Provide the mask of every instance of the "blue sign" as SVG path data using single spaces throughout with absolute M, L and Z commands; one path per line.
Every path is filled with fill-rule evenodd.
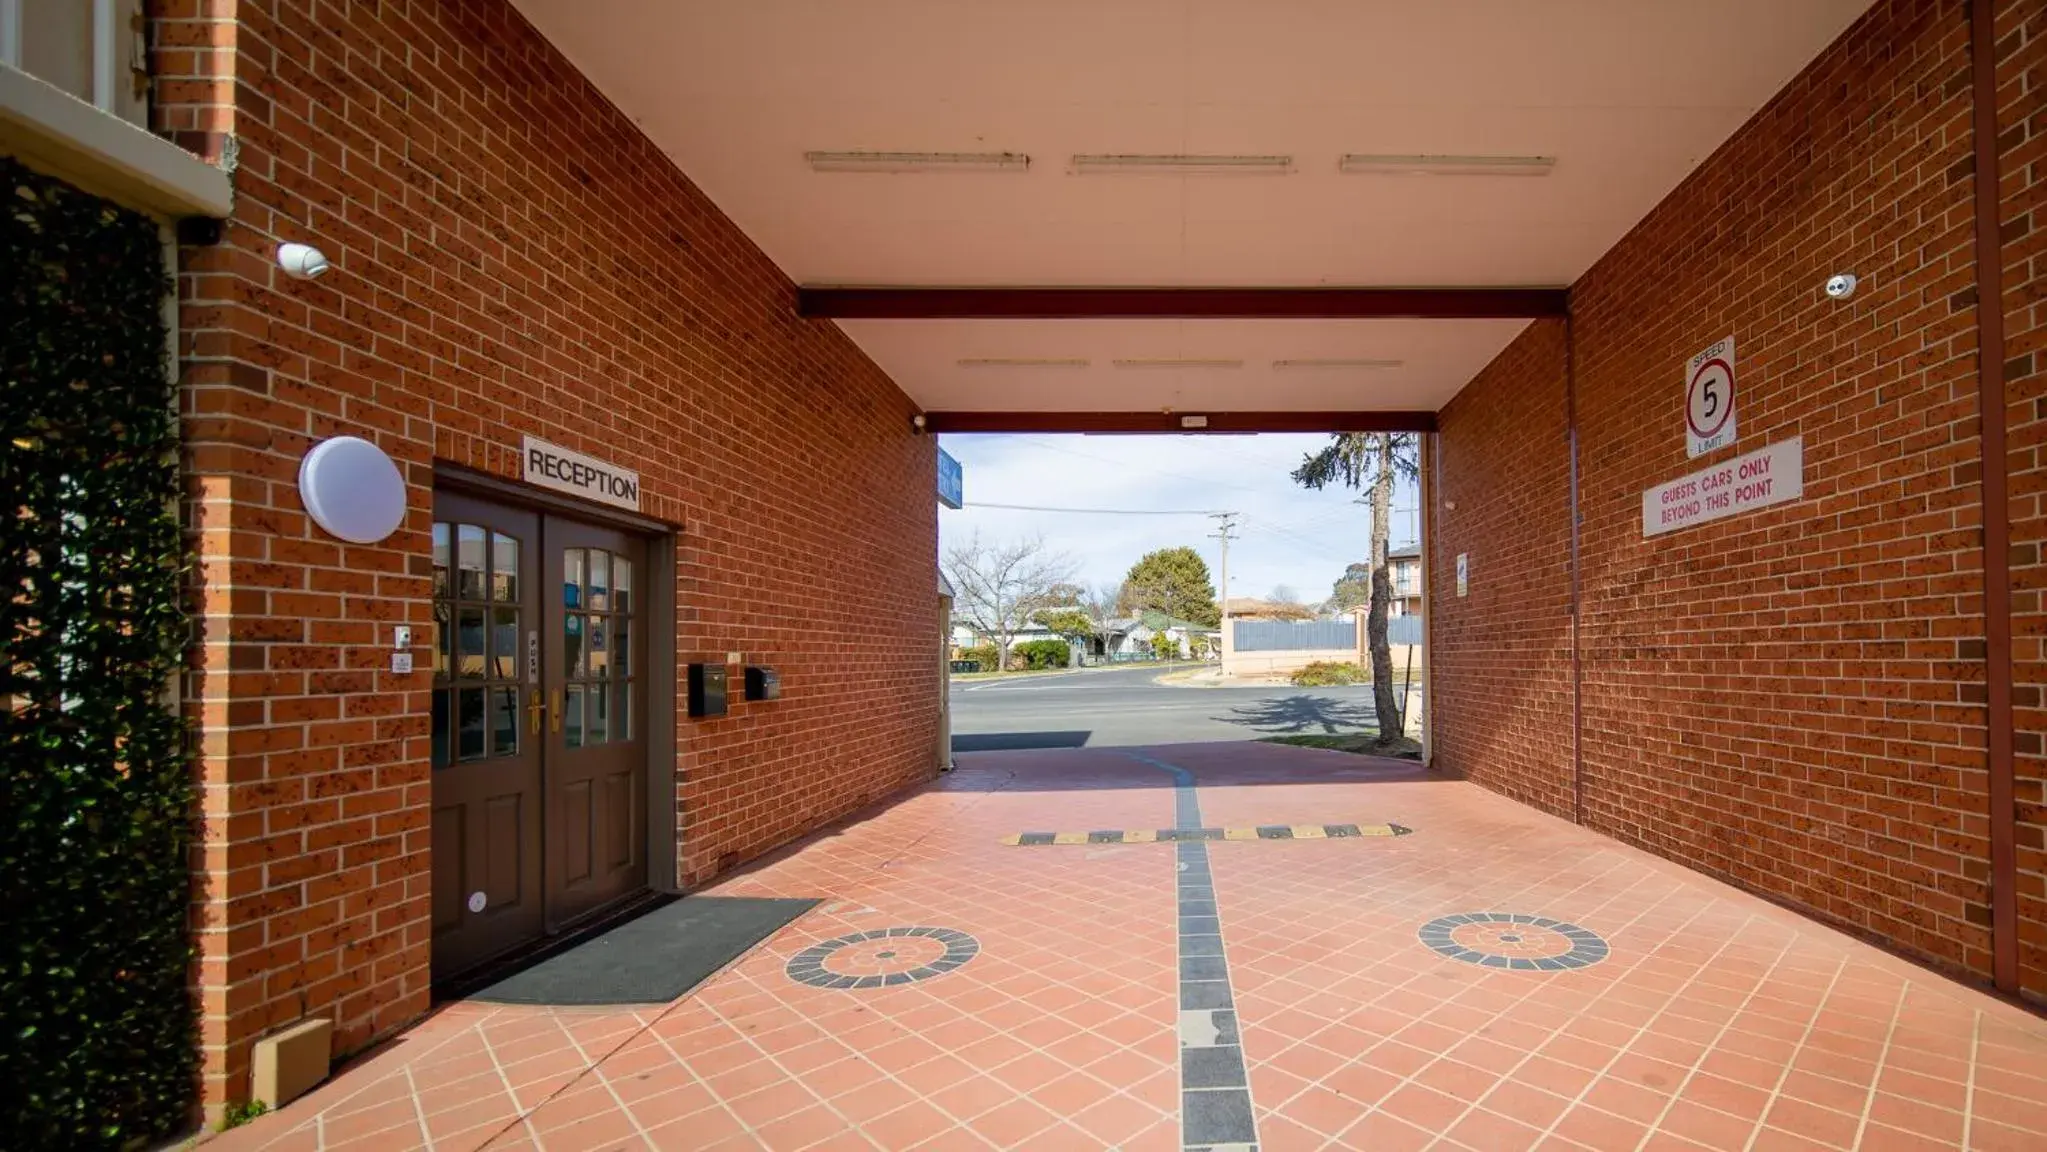
M 960 463 L 941 448 L 937 454 L 937 495 L 939 502 L 949 508 L 958 509 L 963 507 L 963 472 Z

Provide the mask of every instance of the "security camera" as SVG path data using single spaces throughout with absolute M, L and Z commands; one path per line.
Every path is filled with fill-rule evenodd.
M 286 275 L 294 279 L 315 279 L 325 274 L 331 268 L 328 258 L 316 248 L 301 243 L 284 243 L 277 251 L 277 262 Z
M 1836 300 L 1845 300 L 1853 295 L 1858 285 L 1858 278 L 1852 274 L 1838 274 L 1829 278 L 1824 285 L 1824 290 L 1827 296 Z

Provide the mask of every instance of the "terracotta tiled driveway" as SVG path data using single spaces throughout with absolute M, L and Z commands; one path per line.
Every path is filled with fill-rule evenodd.
M 680 1002 L 614 1011 L 454 1004 L 280 1113 L 218 1138 L 212 1149 L 986 1148 L 1173 1149 L 1185 1147 L 1526 1149 L 2047 1148 L 2047 1023 L 1750 897 L 1477 788 L 1338 753 L 1234 744 L 974 755 L 942 782 L 717 885 L 715 895 L 825 896 L 826 902 Z M 907 984 L 841 989 L 791 979 L 791 958 L 831 938 L 889 928 L 951 929 L 979 946 L 969 960 Z M 959 934 L 862 940 L 799 972 L 825 984 L 831 975 L 903 972 L 965 955 Z M 1041 846 L 1005 845 L 1017 832 L 1137 832 Z M 1412 834 L 1344 836 L 1390 823 Z

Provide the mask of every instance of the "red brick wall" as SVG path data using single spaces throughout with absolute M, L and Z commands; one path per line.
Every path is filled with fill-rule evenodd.
M 2047 721 L 2047 539 L 2047 303 L 2047 221 L 2039 217 L 2047 205 L 2047 4 L 2006 2 L 1997 20 L 2001 202 L 2008 452 L 2008 502 L 2011 519 L 2010 578 L 2013 598 L 2015 735 L 2017 774 L 2021 986 L 2027 995 L 2047 1001 L 2047 748 L 2042 748 Z
M 160 60 L 215 78 L 173 90 L 159 108 L 164 130 L 232 133 L 237 207 L 222 246 L 187 250 L 181 283 L 190 516 L 200 560 L 194 592 L 203 624 L 189 687 L 201 728 L 206 823 L 199 917 L 208 1109 L 246 1094 L 249 1044 L 268 1029 L 310 1015 L 332 1016 L 347 1051 L 420 1015 L 428 999 L 429 527 L 435 459 L 515 478 L 520 435 L 534 433 L 641 472 L 646 512 L 687 525 L 677 543 L 677 660 L 723 660 L 731 650 L 782 670 L 785 698 L 711 722 L 680 721 L 681 872 L 692 885 L 935 770 L 937 705 L 934 446 L 910 432 L 913 405 L 833 325 L 796 318 L 791 284 L 724 216 L 502 0 L 353 4 L 296 0 L 163 0 L 154 34 Z M 345 546 L 310 526 L 294 491 L 297 463 L 311 443 L 339 432 L 369 436 L 401 462 L 411 486 L 410 515 L 399 533 L 378 546 Z M 336 267 L 316 283 L 286 281 L 270 260 L 281 240 L 314 242 Z M 401 678 L 383 671 L 393 623 L 414 624 L 422 672 Z M 195 37 L 232 51 L 184 54 Z M 231 74 L 233 107 L 217 104 Z
M 1569 464 L 1564 382 L 1565 324 L 1551 320 L 1535 322 L 1441 412 L 1433 454 L 1430 576 L 1435 607 L 1429 619 L 1434 763 L 1568 820 L 1572 816 L 1570 643 L 1567 478 Z M 1459 552 L 1468 554 L 1468 595 L 1457 598 L 1456 565 Z
M 1571 304 L 1582 474 L 1585 806 L 1589 825 L 1955 970 L 1988 975 L 1986 755 L 1967 9 L 1960 0 L 1881 0 L 1574 285 Z M 1563 549 L 1562 468 L 1552 436 L 1502 439 L 1473 410 L 1562 406 L 1554 357 L 1528 358 L 1519 344 L 1453 402 L 1443 421 L 1440 501 L 1434 590 L 1438 636 L 1543 628 L 1525 617 L 1529 597 L 1546 604 L 1550 635 L 1564 636 L 1568 578 L 1559 556 L 1529 550 L 1517 569 L 1477 563 L 1488 544 L 1457 475 L 1483 476 L 1487 490 L 1544 492 L 1548 520 L 1521 530 Z M 1568 696 L 1482 693 L 1484 681 L 1439 650 L 1436 672 L 1438 749 L 1449 765 L 1512 794 L 1550 795 L 1569 766 L 1569 740 L 1519 741 L 1540 762 L 1508 769 L 1471 762 L 1497 731 L 1569 730 Z M 1639 494 L 1654 484 L 1797 434 L 1804 438 L 1806 495 L 1797 503 L 1644 539 Z M 1688 356 L 1731 333 L 1737 341 L 1739 446 L 1689 461 L 1682 428 L 1683 369 Z M 1524 597 L 1456 600 L 1448 557 L 1474 550 L 1474 582 L 1526 587 Z M 1837 270 L 1864 278 L 1852 302 L 1828 301 L 1819 286 Z M 1449 702 L 1469 695 L 1490 703 L 1460 713 Z
M 235 0 L 143 0 L 149 20 L 152 125 L 155 131 L 211 162 L 220 163 L 224 159 L 234 120 L 234 88 Z

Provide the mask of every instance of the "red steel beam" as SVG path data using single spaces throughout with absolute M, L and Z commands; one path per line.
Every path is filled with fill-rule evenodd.
M 803 287 L 798 289 L 797 310 L 805 318 L 874 319 L 1523 319 L 1563 316 L 1567 308 L 1567 292 L 1561 288 L 1176 288 L 1142 287 L 1064 288 Z
M 1118 412 L 954 412 L 925 412 L 925 430 L 934 433 L 1039 433 L 1198 434 L 1382 432 L 1428 432 L 1436 430 L 1436 413 L 1426 411 L 1208 412 L 1204 413 Z M 1205 426 L 1186 426 L 1190 419 L 1205 419 Z

